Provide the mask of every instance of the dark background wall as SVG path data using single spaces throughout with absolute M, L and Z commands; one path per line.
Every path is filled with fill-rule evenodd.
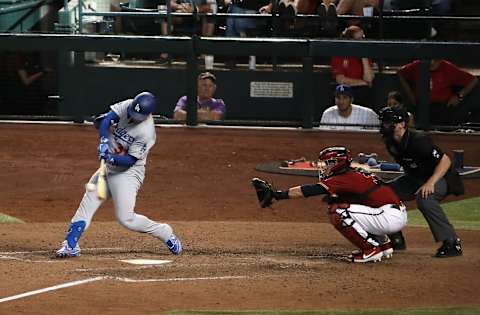
M 332 91 L 333 85 L 329 70 L 324 70 L 313 73 L 313 89 L 308 91 L 305 87 L 305 74 L 300 71 L 256 71 L 234 70 L 212 70 L 217 77 L 217 90 L 216 97 L 224 100 L 227 106 L 227 119 L 234 120 L 265 120 L 298 121 L 302 120 L 302 108 L 305 103 L 307 93 L 312 93 L 314 102 L 314 121 L 318 121 L 324 109 L 333 104 L 333 96 Z M 160 100 L 157 114 L 172 117 L 173 110 L 179 97 L 187 93 L 187 69 L 164 69 L 148 67 L 126 67 L 119 66 L 111 67 L 87 65 L 85 66 L 65 67 L 63 76 L 69 80 L 60 80 L 60 93 L 63 99 L 60 105 L 60 114 L 65 115 L 82 113 L 88 115 L 106 111 L 108 105 L 120 100 L 131 97 L 140 91 L 149 90 L 156 94 Z M 250 98 L 250 81 L 293 82 L 293 98 Z M 383 106 L 388 91 L 400 88 L 397 76 L 391 73 L 378 73 L 372 89 L 373 101 L 370 107 L 377 110 Z

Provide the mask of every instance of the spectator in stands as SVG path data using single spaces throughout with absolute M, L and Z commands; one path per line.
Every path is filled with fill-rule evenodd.
M 378 8 L 379 2 L 378 0 L 340 0 L 336 6 L 338 15 L 344 15 L 346 14 L 360 16 L 364 16 L 364 7 L 369 7 Z
M 0 59 L 1 64 L 0 68 L 1 86 L 1 91 L 3 102 L 2 113 L 7 114 L 19 114 L 26 115 L 45 114 L 46 107 L 48 99 L 46 90 L 44 88 L 42 80 L 52 71 L 48 68 L 44 68 L 35 63 L 33 57 L 22 53 L 5 52 L 1 54 Z
M 333 78 L 337 84 L 343 84 L 351 86 L 353 90 L 357 104 L 365 106 L 371 106 L 371 89 L 375 75 L 372 67 L 373 63 L 369 58 L 346 57 L 334 56 L 331 60 L 331 69 Z M 346 39 L 361 40 L 365 37 L 363 30 L 357 26 L 351 26 L 346 28 L 342 34 L 342 38 Z
M 409 120 L 408 123 L 408 127 L 414 127 L 414 117 L 412 113 L 407 111 L 403 101 L 403 97 L 400 92 L 396 91 L 390 91 L 387 96 L 387 100 L 386 105 L 389 107 L 397 109 L 406 111 L 408 115 Z
M 170 0 L 171 11 L 177 13 L 217 13 L 218 8 L 216 0 Z M 215 31 L 215 19 L 216 18 L 212 17 L 205 16 L 201 18 L 201 30 L 200 34 L 203 36 L 213 36 Z M 187 18 L 183 17 L 174 17 L 172 20 L 172 24 L 178 26 L 185 26 L 188 22 Z M 169 35 L 168 24 L 166 20 L 162 18 L 161 25 L 161 35 Z M 168 54 L 162 53 L 160 57 L 160 62 L 165 62 L 168 58 Z
M 430 65 L 430 122 L 435 125 L 453 125 L 468 121 L 469 109 L 463 102 L 468 95 L 478 83 L 478 79 L 468 72 L 448 61 L 440 59 L 432 59 Z M 402 67 L 397 72 L 402 86 L 409 100 L 414 107 L 417 104 L 419 96 L 420 72 L 420 61 L 416 60 Z
M 326 109 L 322 115 L 320 123 L 322 124 L 335 124 L 331 126 L 325 126 L 329 129 L 353 130 L 363 128 L 362 126 L 378 126 L 378 116 L 372 109 L 353 104 L 352 103 L 354 99 L 354 93 L 352 87 L 341 84 L 336 87 L 335 94 L 335 105 Z M 358 125 L 359 126 L 340 126 L 336 124 Z M 325 128 L 323 125 L 321 128 Z
M 334 37 L 338 36 L 337 30 L 338 28 L 337 9 L 334 2 L 329 0 L 325 0 L 321 3 L 320 3 L 317 9 L 317 13 L 321 19 L 320 24 L 319 34 L 325 35 L 329 37 L 331 36 Z
M 228 37 L 242 37 L 255 36 L 257 32 L 263 33 L 261 31 L 266 29 L 267 21 L 263 19 L 231 17 L 227 17 L 227 26 L 225 34 Z M 228 11 L 229 13 L 238 14 L 261 14 L 260 10 L 269 4 L 271 0 L 225 0 L 225 4 L 229 6 Z M 256 57 L 252 55 L 249 62 L 251 68 L 255 68 L 256 62 Z M 266 34 L 262 34 L 262 36 L 266 36 Z
M 451 13 L 452 9 L 453 0 L 431 0 L 431 4 L 427 1 L 423 0 L 389 0 L 384 2 L 384 9 L 403 10 L 413 9 L 424 8 L 430 7 L 432 15 L 447 15 Z
M 313 36 L 312 33 L 314 29 L 316 33 L 316 27 L 312 27 L 314 24 L 300 19 L 295 19 L 296 14 L 313 14 L 317 13 L 317 9 L 319 6 L 320 1 L 316 0 L 279 0 L 277 6 L 278 13 L 281 17 L 280 32 L 286 32 L 283 34 L 290 37 L 296 34 L 300 34 L 309 36 Z M 260 13 L 272 13 L 273 7 L 272 0 L 270 3 L 260 8 Z M 323 0 L 328 2 L 330 0 Z
M 113 30 L 114 34 L 121 34 L 122 32 L 122 20 L 120 16 L 112 18 L 114 22 L 113 25 Z M 120 4 L 124 1 L 120 0 L 110 0 L 110 11 L 113 12 L 121 12 L 122 10 L 120 6 Z
M 227 17 L 227 26 L 225 35 L 228 37 L 247 37 L 248 33 L 252 31 L 258 30 L 266 25 L 266 20 L 261 19 L 247 18 Z M 230 6 L 229 7 L 228 13 L 239 14 L 259 14 L 262 7 L 267 6 L 270 2 L 270 0 L 225 0 L 225 4 Z
M 224 118 L 225 114 L 225 105 L 222 99 L 217 99 L 213 98 L 216 90 L 216 78 L 211 72 L 203 72 L 198 76 L 197 83 L 197 118 L 199 121 L 214 120 L 220 120 Z M 187 96 L 182 96 L 178 101 L 174 110 L 174 119 L 179 120 L 185 120 L 187 114 L 186 110 L 187 106 Z

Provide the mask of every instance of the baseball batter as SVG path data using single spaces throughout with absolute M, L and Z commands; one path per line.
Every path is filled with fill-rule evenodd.
M 257 191 L 257 196 L 262 207 L 268 207 L 274 200 L 291 199 L 321 195 L 328 195 L 328 212 L 330 221 L 341 234 L 360 249 L 360 252 L 356 251 L 352 252 L 351 258 L 353 262 L 362 263 L 379 261 L 383 258 L 390 258 L 394 252 L 387 235 L 401 230 L 407 224 L 407 213 L 405 207 L 396 194 L 389 186 L 383 184 L 381 180 L 373 174 L 361 169 L 354 169 L 350 166 L 352 159 L 347 149 L 343 147 L 330 147 L 320 151 L 318 163 L 320 180 L 317 184 L 292 187 L 287 190 L 275 191 L 269 183 L 259 179 L 253 179 L 252 183 Z
M 180 241 L 173 232 L 172 227 L 167 224 L 157 223 L 142 215 L 136 214 L 134 210 L 137 194 L 143 182 L 145 174 L 145 167 L 149 151 L 156 142 L 156 134 L 152 115 L 156 106 L 155 96 L 147 91 L 139 94 L 133 99 L 124 100 L 111 106 L 110 111 L 96 119 L 95 124 L 99 131 L 100 141 L 98 148 L 99 158 L 105 160 L 107 167 L 106 175 L 108 191 L 107 196 L 113 200 L 116 217 L 119 223 L 130 230 L 149 234 L 163 241 L 172 253 L 178 255 L 182 252 L 182 246 Z M 56 257 L 75 257 L 80 255 L 80 249 L 78 242 L 82 234 L 89 226 L 95 213 L 102 202 L 97 196 L 97 192 L 87 190 L 84 195 L 76 212 L 71 221 L 70 227 L 62 245 L 56 252 Z M 90 179 L 89 184 L 96 184 L 99 176 L 99 170 Z

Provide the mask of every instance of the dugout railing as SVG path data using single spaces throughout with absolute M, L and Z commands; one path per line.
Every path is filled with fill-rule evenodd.
M 417 114 L 417 127 L 424 129 L 429 129 L 429 59 L 434 58 L 444 58 L 454 61 L 469 61 L 480 55 L 480 42 L 384 41 L 315 40 L 297 39 L 248 39 L 184 37 L 138 36 L 72 35 L 64 34 L 0 34 L 0 49 L 35 51 L 57 51 L 61 57 L 59 64 L 60 97 L 62 98 L 60 116 L 74 116 L 76 121 L 82 121 L 90 116 L 91 112 L 87 112 L 85 95 L 90 92 L 83 89 L 82 84 L 88 77 L 72 77 L 81 72 L 76 71 L 86 66 L 83 62 L 83 55 L 77 52 L 120 50 L 134 52 L 155 52 L 162 51 L 181 54 L 187 57 L 187 68 L 178 70 L 187 77 L 186 88 L 189 101 L 188 106 L 187 124 L 191 126 L 197 125 L 196 105 L 192 101 L 196 99 L 196 77 L 199 71 L 197 56 L 204 54 L 231 55 L 244 55 L 296 57 L 303 59 L 301 91 L 304 97 L 299 103 L 301 114 L 301 120 L 297 122 L 297 126 L 309 129 L 314 125 L 314 99 L 312 94 L 315 89 L 313 83 L 313 57 L 338 55 L 377 58 L 402 59 L 421 59 L 421 91 Z M 250 74 L 255 77 L 255 70 Z M 228 120 L 222 123 L 228 124 Z M 103 108 L 104 104 L 99 104 Z

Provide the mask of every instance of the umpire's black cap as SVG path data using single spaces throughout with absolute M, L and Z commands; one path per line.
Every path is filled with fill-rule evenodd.
M 379 120 L 383 123 L 396 123 L 405 122 L 407 123 L 409 119 L 408 112 L 402 108 L 400 107 L 383 107 L 379 112 Z

